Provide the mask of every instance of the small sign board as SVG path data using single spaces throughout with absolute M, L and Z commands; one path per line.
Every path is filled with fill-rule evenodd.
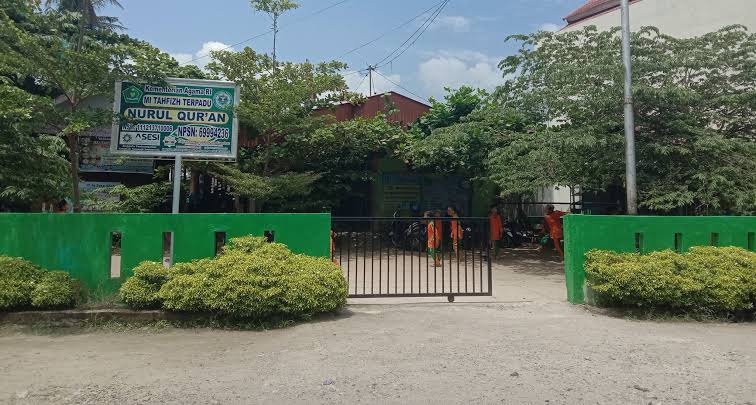
M 239 102 L 239 86 L 232 82 L 185 79 L 168 79 L 165 85 L 140 84 L 123 81 L 116 82 L 114 109 L 117 118 L 113 125 L 110 149 L 113 154 L 158 157 L 176 157 L 203 159 L 235 159 L 237 154 L 238 124 L 235 109 Z
M 91 131 L 80 136 L 79 143 L 81 149 L 80 154 L 80 172 L 97 173 L 122 173 L 153 174 L 153 160 L 148 158 L 140 157 L 115 156 L 110 153 L 111 137 L 111 130 L 108 126 Z

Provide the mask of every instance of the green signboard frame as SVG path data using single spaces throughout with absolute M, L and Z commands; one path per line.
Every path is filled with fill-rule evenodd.
M 221 81 L 168 78 L 165 85 L 141 84 L 122 81 L 116 82 L 115 91 L 114 112 L 117 117 L 113 124 L 110 148 L 112 154 L 155 157 L 178 157 L 197 159 L 220 159 L 233 160 L 237 158 L 238 136 L 238 121 L 235 110 L 239 103 L 240 88 L 236 83 Z

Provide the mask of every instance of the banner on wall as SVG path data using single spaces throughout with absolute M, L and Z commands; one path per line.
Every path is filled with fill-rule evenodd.
M 119 196 L 108 193 L 108 190 L 121 184 L 117 182 L 106 182 L 82 181 L 79 184 L 80 189 L 84 198 L 82 198 L 82 212 L 93 212 L 98 211 L 98 205 L 107 202 L 116 202 L 120 200 Z
M 152 174 L 154 160 L 150 159 L 136 159 L 123 156 L 116 156 L 110 153 L 111 135 L 108 127 L 100 130 L 81 136 L 79 140 L 80 148 L 80 171 L 89 173 L 93 172 L 120 173 Z
M 116 83 L 114 111 L 118 118 L 113 125 L 110 149 L 113 154 L 140 156 L 167 157 L 181 156 L 187 158 L 214 159 L 235 159 L 237 154 L 238 122 L 234 111 L 239 102 L 239 87 L 234 83 L 221 81 L 178 79 L 167 79 L 167 85 L 140 84 L 123 81 Z

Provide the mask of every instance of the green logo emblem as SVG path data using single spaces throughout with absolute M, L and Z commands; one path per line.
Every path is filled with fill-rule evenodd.
M 133 85 L 126 88 L 128 89 L 123 90 L 122 95 L 124 100 L 129 103 L 139 103 L 142 97 L 143 93 L 140 89 Z
M 220 109 L 227 109 L 231 107 L 233 103 L 233 97 L 228 92 L 224 91 L 218 91 L 215 95 L 213 99 L 216 107 Z

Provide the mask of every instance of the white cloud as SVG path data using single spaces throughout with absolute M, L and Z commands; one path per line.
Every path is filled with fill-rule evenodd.
M 377 73 L 373 73 L 373 94 L 381 94 L 390 91 L 402 93 L 402 90 L 396 85 L 393 83 L 401 84 L 401 76 L 398 74 L 388 74 L 382 73 L 387 77 L 384 77 Z M 368 96 L 370 91 L 369 79 L 365 72 L 360 74 L 352 74 L 345 76 L 345 80 L 351 91 Z
M 501 58 L 489 56 L 480 52 L 468 50 L 460 51 L 440 51 L 428 58 L 418 66 L 418 76 L 427 92 L 437 98 L 441 97 L 445 94 L 444 87 L 456 88 L 466 85 L 492 90 L 498 85 L 502 84 L 504 80 L 497 65 Z
M 431 29 L 436 30 L 445 29 L 449 29 L 455 32 L 469 32 L 473 21 L 470 18 L 462 16 L 439 16 L 435 21 L 430 27 Z
M 223 50 L 229 48 L 229 45 L 221 42 L 213 41 L 209 41 L 204 43 L 203 43 L 200 49 L 194 53 L 171 53 L 169 54 L 181 64 L 193 64 L 203 69 L 211 59 L 209 53 L 213 51 Z
M 563 26 L 552 23 L 543 23 L 545 24 L 541 24 L 538 28 L 539 31 L 545 31 L 554 32 L 559 31 L 562 27 Z

